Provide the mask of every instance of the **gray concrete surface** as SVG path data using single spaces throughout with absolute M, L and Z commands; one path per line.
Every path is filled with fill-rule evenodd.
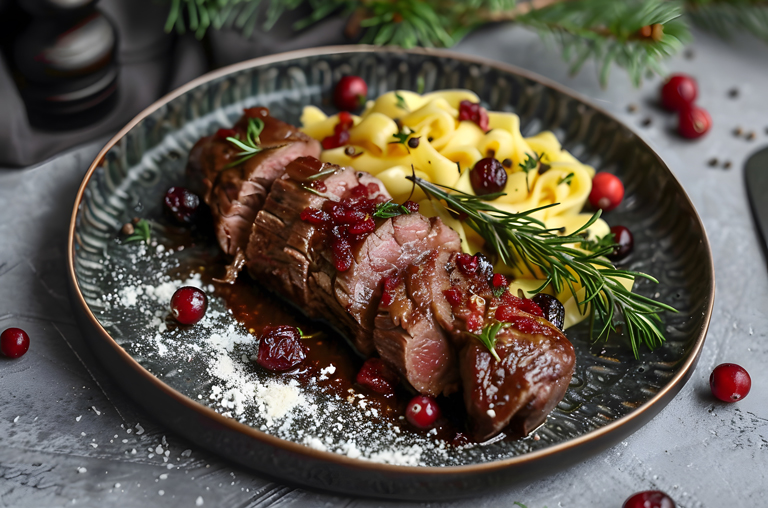
M 592 67 L 571 79 L 556 50 L 541 43 L 535 35 L 518 28 L 494 27 L 463 41 L 458 50 L 519 65 L 567 85 L 619 116 L 655 147 L 681 181 L 699 211 L 709 235 L 717 273 L 717 299 L 709 334 L 698 368 L 682 391 L 656 418 L 624 442 L 570 469 L 532 483 L 476 499 L 430 506 L 483 507 L 511 506 L 518 501 L 529 508 L 582 507 L 619 507 L 632 492 L 658 488 L 672 495 L 680 507 L 768 507 L 768 345 L 766 341 L 768 290 L 768 272 L 750 219 L 741 168 L 749 153 L 768 143 L 768 100 L 768 46 L 747 38 L 728 43 L 697 33 L 693 58 L 676 57 L 668 68 L 696 75 L 700 85 L 700 104 L 709 110 L 715 123 L 709 135 L 693 143 L 675 136 L 673 117 L 654 106 L 660 81 L 657 77 L 634 90 L 621 70 L 614 70 L 609 88 L 601 90 Z M 70 311 L 64 273 L 66 228 L 77 185 L 104 138 L 32 169 L 0 172 L 0 330 L 14 325 L 27 329 L 33 341 L 28 355 L 17 361 L 0 359 L 0 506 L 40 508 L 66 506 L 111 507 L 195 507 L 202 500 L 204 507 L 418 506 L 332 496 L 276 484 L 230 464 L 169 433 L 123 395 L 86 347 Z M 725 361 L 742 364 L 752 375 L 753 387 L 749 397 L 735 405 L 718 404 L 709 396 L 708 376 L 714 366 Z M 754 141 L 732 135 L 736 127 L 757 133 Z M 713 156 L 721 162 L 717 168 L 706 165 Z M 736 86 L 740 93 L 735 99 L 727 93 Z M 640 110 L 630 114 L 627 105 L 636 104 Z

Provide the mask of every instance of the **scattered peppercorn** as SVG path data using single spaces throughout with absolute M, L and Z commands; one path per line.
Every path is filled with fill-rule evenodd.
M 513 163 L 511 159 L 509 158 L 505 158 L 501 163 L 504 168 L 511 168 Z
M 729 161 L 726 161 L 723 165 L 724 168 L 726 169 L 730 169 L 732 165 L 733 164 Z
M 756 133 L 753 131 L 749 131 L 751 132 L 747 133 L 746 138 L 749 141 L 753 141 L 756 137 Z
M 638 106 L 635 104 L 629 104 L 627 108 L 628 112 L 633 113 L 637 111 L 638 110 Z
M 737 137 L 741 136 L 743 133 L 743 129 L 740 127 L 736 127 L 733 131 L 733 135 Z
M 351 146 L 347 146 L 345 149 L 345 154 L 348 156 L 353 156 L 355 153 L 355 148 Z
M 652 123 L 652 119 L 649 117 L 648 117 L 644 119 L 641 124 L 643 127 L 647 127 L 651 125 Z
M 125 224 L 124 224 L 121 230 L 122 234 L 126 236 L 129 236 L 135 233 L 135 229 L 132 223 L 127 223 Z
M 708 162 L 709 166 L 715 167 L 718 163 L 719 162 L 717 158 L 711 158 Z
M 739 91 L 737 88 L 733 88 L 729 90 L 728 94 L 730 98 L 737 98 L 739 95 Z
M 414 138 L 410 138 L 408 141 L 408 146 L 413 149 L 417 148 L 419 145 L 419 139 L 421 138 L 416 137 Z

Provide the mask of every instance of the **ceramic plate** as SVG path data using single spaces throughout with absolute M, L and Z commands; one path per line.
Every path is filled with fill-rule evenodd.
M 140 114 L 106 145 L 90 168 L 78 194 L 70 229 L 69 264 L 73 294 L 82 327 L 95 351 L 123 387 L 156 418 L 191 441 L 263 473 L 297 484 L 354 494 L 428 500 L 469 495 L 562 468 L 614 444 L 647 422 L 669 402 L 690 376 L 702 346 L 713 306 L 714 272 L 705 231 L 688 197 L 660 158 L 636 134 L 615 119 L 559 85 L 510 66 L 441 51 L 379 49 L 366 47 L 333 47 L 289 53 L 246 62 L 209 74 L 165 97 Z M 681 312 L 664 316 L 665 345 L 653 352 L 643 350 L 637 360 L 621 336 L 591 345 L 585 324 L 566 331 L 577 352 L 576 374 L 564 399 L 534 435 L 518 440 L 504 439 L 478 446 L 456 447 L 383 421 L 359 395 L 340 396 L 327 389 L 343 372 L 328 372 L 301 380 L 267 375 L 249 362 L 255 340 L 237 312 L 225 305 L 226 288 L 211 284 L 204 268 L 214 262 L 218 248 L 208 236 L 181 235 L 162 217 L 162 196 L 170 185 L 184 185 L 187 153 L 197 139 L 232 124 L 246 106 L 267 105 L 274 116 L 297 125 L 302 108 L 310 103 L 333 113 L 328 100 L 340 75 L 358 74 L 367 81 L 371 98 L 392 89 L 415 89 L 421 77 L 428 91 L 461 87 L 475 91 L 488 109 L 518 113 L 524 136 L 551 129 L 572 154 L 598 170 L 616 173 L 626 185 L 626 199 L 606 217 L 609 223 L 627 225 L 635 234 L 635 250 L 625 264 L 630 269 L 653 274 L 661 283 L 638 282 L 635 290 L 676 307 Z M 166 319 L 169 297 L 180 284 L 202 284 L 213 296 L 204 322 L 190 329 L 177 329 Z M 135 217 L 147 218 L 153 226 L 152 244 L 125 244 L 118 239 L 121 226 Z M 278 304 L 261 309 L 268 313 L 290 312 Z

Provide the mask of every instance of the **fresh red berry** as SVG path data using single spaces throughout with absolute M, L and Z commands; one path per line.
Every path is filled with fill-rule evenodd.
M 301 333 L 297 327 L 281 325 L 279 326 L 268 326 L 264 328 L 260 337 L 256 360 L 259 365 L 270 371 L 285 371 L 293 368 L 305 360 L 307 353 L 307 348 L 301 339 Z
M 363 79 L 358 76 L 344 76 L 337 84 L 334 93 L 334 101 L 337 108 L 341 110 L 350 111 L 354 111 L 360 108 L 365 102 L 368 91 L 367 85 Z
M 668 495 L 660 491 L 645 491 L 634 494 L 626 500 L 622 506 L 622 508 L 675 508 L 675 503 Z
M 494 288 L 498 288 L 505 287 L 509 284 L 505 276 L 499 273 L 493 275 L 492 280 L 492 285 Z
M 406 419 L 414 426 L 420 429 L 424 430 L 432 428 L 441 415 L 441 411 L 435 399 L 431 397 L 422 395 L 418 395 L 411 399 L 407 405 L 406 410 Z
M 28 350 L 30 341 L 29 337 L 25 331 L 19 328 L 9 328 L 0 333 L 0 352 L 7 357 L 12 358 L 17 358 L 24 355 Z
M 395 388 L 399 380 L 397 373 L 382 360 L 378 358 L 370 358 L 364 362 L 358 373 L 355 381 L 359 384 L 379 394 L 388 395 L 394 394 Z
M 700 137 L 707 133 L 711 127 L 712 121 L 708 112 L 702 108 L 693 105 L 680 109 L 679 116 L 678 132 L 683 136 L 690 139 L 695 139 Z
M 617 245 L 612 254 L 608 255 L 608 258 L 614 261 L 619 261 L 627 257 L 632 252 L 634 244 L 633 236 L 630 230 L 624 226 L 614 226 L 609 230 L 614 236 L 614 241 Z
M 667 109 L 673 111 L 677 111 L 694 103 L 698 93 L 696 81 L 692 77 L 682 74 L 676 74 L 669 77 L 661 89 L 661 97 L 662 105 Z
M 175 319 L 180 323 L 186 325 L 193 325 L 202 319 L 207 309 L 208 301 L 206 294 L 201 290 L 195 287 L 188 286 L 177 289 L 172 297 L 170 305 L 171 311 Z
M 200 203 L 199 197 L 184 187 L 170 187 L 167 191 L 164 197 L 164 205 L 165 209 L 175 220 L 181 224 L 189 224 L 193 222 L 197 214 Z
M 489 119 L 486 110 L 478 103 L 473 103 L 467 100 L 462 100 L 459 105 L 458 117 L 459 121 L 471 121 L 477 124 L 482 131 L 487 131 L 489 126 Z
M 500 162 L 497 159 L 490 157 L 479 159 L 470 172 L 470 183 L 476 195 L 480 196 L 502 192 L 506 186 L 508 176 L 506 171 Z
M 619 178 L 612 174 L 604 172 L 599 172 L 594 177 L 592 183 L 592 188 L 589 197 L 590 204 L 596 209 L 601 209 L 606 212 L 614 209 L 620 204 L 624 196 L 624 188 L 622 183 Z
M 735 402 L 747 396 L 751 387 L 751 378 L 744 368 L 736 364 L 728 363 L 724 363 L 716 367 L 710 375 L 710 385 L 712 393 L 716 398 L 724 402 Z

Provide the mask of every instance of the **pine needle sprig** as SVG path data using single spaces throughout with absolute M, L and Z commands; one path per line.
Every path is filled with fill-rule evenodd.
M 555 205 L 549 205 L 518 213 L 513 213 L 500 210 L 476 196 L 435 184 L 414 176 L 408 176 L 429 197 L 444 202 L 448 209 L 466 216 L 464 223 L 478 233 L 506 265 L 519 268 L 526 268 L 533 273 L 542 272 L 545 278 L 536 293 L 551 284 L 557 294 L 568 289 L 578 304 L 581 312 L 590 312 L 591 323 L 599 322 L 602 326 L 597 334 L 591 329 L 591 337 L 597 341 L 616 331 L 615 318 L 622 317 L 634 354 L 638 357 L 638 346 L 643 343 L 651 350 L 659 346 L 665 339 L 661 331 L 659 314 L 664 311 L 677 312 L 673 307 L 627 290 L 619 280 L 643 278 L 658 283 L 652 276 L 643 273 L 615 268 L 605 257 L 614 246 L 604 244 L 597 252 L 575 247 L 583 244 L 585 231 L 601 216 L 598 210 L 582 228 L 567 235 L 559 234 L 560 229 L 547 229 L 544 223 L 534 218 L 532 214 Z M 582 298 L 577 293 L 577 284 L 586 290 Z
M 124 244 L 130 243 L 141 242 L 148 244 L 150 243 L 151 235 L 151 225 L 147 220 L 143 219 L 139 219 L 134 226 L 134 233 L 126 237 L 123 241 Z
M 393 218 L 402 215 L 407 215 L 411 213 L 409 209 L 403 205 L 390 200 L 376 205 L 373 215 L 374 218 L 386 219 Z
M 733 33 L 748 32 L 763 40 L 768 42 L 768 2 L 764 0 L 688 0 L 685 5 L 692 21 L 703 29 L 713 32 L 726 39 Z

